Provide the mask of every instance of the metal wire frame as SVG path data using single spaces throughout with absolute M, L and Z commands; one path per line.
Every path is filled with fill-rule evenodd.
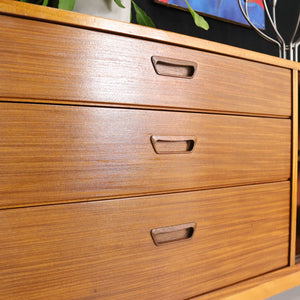
M 238 0 L 241 11 L 245 18 L 254 30 L 263 38 L 268 41 L 277 45 L 279 50 L 279 57 L 286 58 L 293 60 L 298 61 L 298 52 L 300 44 L 300 36 L 296 39 L 299 28 L 300 22 L 300 11 L 299 9 L 297 22 L 290 41 L 286 41 L 282 36 L 278 30 L 277 25 L 276 14 L 276 10 L 277 0 L 273 0 L 272 7 L 272 15 L 270 14 L 270 10 L 265 0 L 263 0 L 263 3 L 265 10 L 267 18 L 275 34 L 276 38 L 273 38 L 265 33 L 260 29 L 253 23 L 249 14 L 248 6 L 249 0 Z M 242 1 L 246 4 L 243 7 Z

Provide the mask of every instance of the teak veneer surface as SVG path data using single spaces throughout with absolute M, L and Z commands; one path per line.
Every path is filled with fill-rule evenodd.
M 276 271 L 264 274 L 264 275 L 247 280 L 210 293 L 193 298 L 193 299 L 198 300 L 214 300 L 218 299 L 227 300 L 254 300 L 263 300 L 267 299 L 272 296 L 276 295 L 289 289 L 299 286 L 300 270 L 300 265 L 299 263 L 295 265 L 287 268 L 284 268 Z
M 4 210 L 0 212 L 0 278 L 0 299 L 10 299 L 181 299 L 186 299 L 287 265 L 289 252 L 289 215 L 290 182 L 276 183 L 230 188 L 119 200 L 115 200 Z M 196 222 L 196 229 L 191 239 L 158 246 L 154 245 L 150 233 L 153 228 Z
M 1 194 L 0 208 L 58 202 L 144 194 L 162 192 L 194 189 L 286 180 L 291 176 L 290 162 L 291 132 L 291 119 L 263 118 L 177 112 L 124 109 L 33 104 L 0 103 L 0 134 L 1 138 L 0 149 L 0 175 Z M 176 142 L 162 143 L 162 150 L 168 150 L 169 154 L 157 154 L 151 143 L 151 136 L 157 136 L 188 139 L 191 135 L 195 140 L 194 151 L 181 153 L 183 149 Z
M 298 119 L 299 105 L 298 103 L 299 99 L 299 89 L 298 85 L 299 79 L 299 70 L 292 70 L 292 104 L 294 113 L 292 119 L 292 147 L 291 152 L 292 158 L 291 163 L 292 169 L 291 180 L 292 184 L 291 195 L 291 220 L 290 225 L 291 229 L 290 244 L 291 244 L 290 251 L 290 264 L 292 267 L 295 263 L 295 252 L 297 255 L 297 248 L 296 244 L 297 240 L 297 236 L 300 237 L 300 233 L 296 223 L 300 222 L 300 217 L 297 211 L 297 192 L 299 185 L 298 177 L 299 147 L 298 143 L 299 137 L 299 117 Z
M 169 107 L 215 111 L 224 111 L 257 114 L 291 116 L 291 72 L 287 69 L 225 56 L 164 44 L 160 44 L 148 41 L 54 24 L 16 18 L 2 15 L 0 19 L 0 30 L 1 34 L 0 45 L 1 52 L 0 61 L 0 93 L 2 97 L 65 101 L 77 101 L 81 103 L 105 103 L 160 107 Z M 187 79 L 157 75 L 150 59 L 154 56 L 176 59 L 187 63 L 194 62 L 197 66 L 193 78 Z M 173 73 L 172 66 L 165 65 L 169 72 Z
M 300 284 L 298 265 L 290 267 L 295 261 L 297 117 L 298 81 L 299 64 L 258 53 L 165 31 L 15 1 L 1 0 L 0 5 L 0 196 L 0 278 L 0 298 L 12 300 L 21 299 L 184 299 L 200 295 L 199 299 L 259 300 Z M 195 223 L 196 227 L 193 238 L 156 247 L 151 239 L 150 230 Z M 176 237 L 186 233 L 182 230 Z
M 15 16 L 49 22 L 57 24 L 63 24 L 69 26 L 77 27 L 127 36 L 165 43 L 176 45 L 184 45 L 189 48 L 207 51 L 240 58 L 251 61 L 255 61 L 291 69 L 300 69 L 299 64 L 291 61 L 272 56 L 227 45 L 202 39 L 176 33 L 128 23 L 116 21 L 84 14 L 61 10 L 53 8 L 35 5 L 31 5 L 23 2 L 16 2 L 12 0 L 0 0 L 0 13 Z

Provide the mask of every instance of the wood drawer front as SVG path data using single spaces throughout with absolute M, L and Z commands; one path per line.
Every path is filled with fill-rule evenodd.
M 0 103 L 1 116 L 0 121 L 0 189 L 1 207 L 18 206 L 79 200 L 138 195 L 150 193 L 176 191 L 263 182 L 282 181 L 290 178 L 291 121 L 287 119 L 279 119 L 173 112 L 52 105 Z M 195 140 L 193 151 L 181 148 L 191 139 Z M 156 146 L 161 153 L 156 153 L 150 140 L 153 136 L 160 139 Z M 170 139 L 174 142 L 163 142 Z M 176 138 L 183 141 L 177 143 Z
M 71 27 L 15 18 L 2 15 L 0 25 L 1 36 L 0 41 L 1 56 L 0 61 L 0 96 L 5 97 L 14 97 L 34 99 L 130 104 L 134 105 L 168 107 L 275 115 L 291 116 L 291 73 L 287 69 L 230 57 L 185 48 L 99 32 Z M 183 61 L 197 63 L 197 68 L 192 79 L 156 75 L 151 60 L 152 55 Z M 184 67 L 180 66 L 180 62 L 171 64 L 161 61 L 158 66 L 168 69 L 161 72 L 185 72 Z
M 0 278 L 0 299 L 180 299 L 186 299 L 287 265 L 289 246 L 289 193 L 290 182 L 230 188 L 119 200 L 113 200 L 6 210 L 0 211 Z M 150 230 L 162 227 L 189 223 L 196 222 L 196 228 L 191 239 L 178 241 L 155 247 L 150 234 Z

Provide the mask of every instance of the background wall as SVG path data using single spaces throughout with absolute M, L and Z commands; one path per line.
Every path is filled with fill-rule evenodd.
M 210 27 L 208 31 L 198 28 L 194 25 L 191 15 L 187 12 L 154 3 L 154 0 L 136 0 L 136 3 L 145 10 L 155 23 L 157 28 L 180 33 L 205 39 L 243 48 L 268 54 L 278 56 L 278 50 L 277 46 L 266 41 L 262 38 L 253 30 L 239 25 L 235 25 L 230 23 L 206 17 Z M 292 34 L 292 32 L 297 20 L 297 11 L 300 7 L 300 0 L 278 0 L 278 20 L 280 20 L 279 31 L 283 33 L 283 36 L 290 39 Z M 269 25 L 266 32 L 271 32 Z

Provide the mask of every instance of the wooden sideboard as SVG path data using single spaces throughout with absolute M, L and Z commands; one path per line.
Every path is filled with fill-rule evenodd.
M 257 53 L 164 31 L 9 0 L 0 2 L 0 133 L 0 299 L 263 299 L 300 284 L 300 265 L 296 264 L 296 234 L 298 138 L 298 82 L 299 64 Z

